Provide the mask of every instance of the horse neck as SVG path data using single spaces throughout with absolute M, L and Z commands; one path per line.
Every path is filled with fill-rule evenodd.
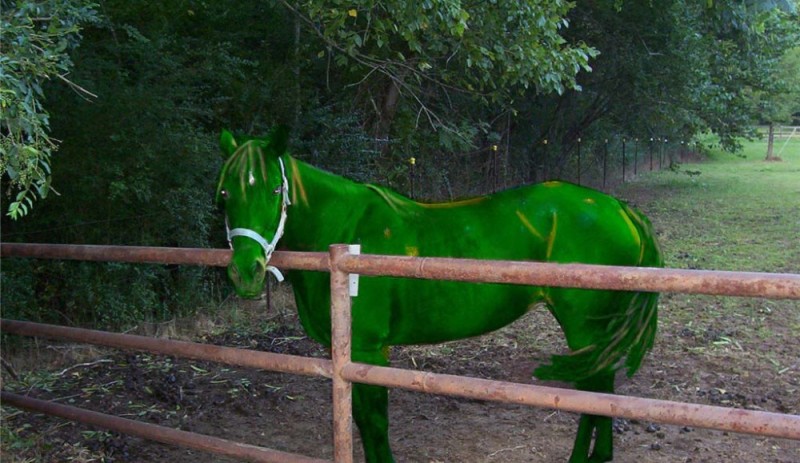
M 289 208 L 283 246 L 291 250 L 305 251 L 307 250 L 320 251 L 324 249 L 315 249 L 321 243 L 329 244 L 335 240 L 343 238 L 342 234 L 348 218 L 365 204 L 363 196 L 368 192 L 365 186 L 344 178 L 318 169 L 287 155 L 287 173 L 292 204 Z

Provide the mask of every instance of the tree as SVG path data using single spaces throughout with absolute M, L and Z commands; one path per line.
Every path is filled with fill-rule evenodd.
M 68 53 L 80 43 L 82 26 L 96 21 L 96 14 L 92 5 L 85 0 L 55 0 L 19 1 L 1 0 L 0 8 L 0 174 L 8 181 L 4 194 L 15 199 L 8 206 L 8 215 L 15 220 L 26 215 L 37 197 L 43 199 L 51 188 L 51 157 L 59 143 L 49 135 L 49 116 L 44 104 L 45 94 L 42 86 L 48 80 L 57 79 L 86 96 L 94 95 L 66 78 L 73 66 Z
M 697 108 L 711 130 L 720 135 L 723 145 L 733 149 L 738 148 L 737 137 L 754 136 L 754 125 L 763 120 L 764 112 L 767 108 L 761 104 L 783 92 L 784 85 L 777 76 L 781 58 L 788 49 L 797 46 L 800 35 L 800 20 L 797 0 L 748 0 L 716 2 L 706 15 L 707 34 L 715 40 L 715 53 L 710 56 L 710 79 L 705 93 L 713 97 L 712 105 L 704 110 Z M 762 103 L 753 104 L 754 100 Z
M 425 119 L 431 128 L 460 133 L 469 139 L 475 133 L 460 131 L 461 123 L 453 117 L 456 101 L 467 100 L 484 105 L 508 105 L 521 89 L 531 88 L 540 93 L 561 92 L 577 87 L 576 76 L 580 70 L 589 70 L 588 60 L 597 52 L 583 43 L 568 43 L 561 35 L 568 25 L 565 16 L 572 7 L 572 3 L 563 1 L 541 2 L 506 0 L 465 4 L 456 0 L 427 0 L 418 3 L 402 0 L 376 1 L 312 0 L 297 2 L 282 0 L 287 9 L 295 13 L 313 34 L 322 40 L 321 48 L 303 50 L 308 56 L 329 57 L 344 73 L 342 83 L 360 102 L 375 138 L 386 139 L 390 134 L 398 108 L 404 105 L 412 107 L 417 120 Z
M 213 195 L 217 172 L 222 161 L 217 142 L 221 126 L 258 132 L 275 121 L 267 118 L 258 122 L 259 106 L 274 97 L 269 85 L 280 86 L 280 79 L 264 70 L 282 68 L 270 62 L 267 52 L 276 54 L 273 41 L 262 43 L 275 25 L 258 19 L 256 27 L 236 30 L 246 17 L 270 17 L 270 8 L 262 6 L 265 2 L 250 2 L 246 8 L 233 9 L 217 2 L 132 2 L 125 0 L 106 0 L 98 7 L 99 19 L 84 30 L 82 44 L 70 54 L 75 64 L 70 79 L 98 95 L 88 105 L 71 88 L 45 81 L 42 92 L 47 95 L 52 136 L 62 140 L 52 174 L 61 194 L 40 202 L 25 220 L 13 221 L 5 216 L 2 226 L 4 240 L 130 245 L 200 247 L 225 246 L 223 218 L 214 207 Z M 194 312 L 219 294 L 224 276 L 211 268 L 136 266 L 122 264 L 29 262 L 3 261 L 3 286 L 18 289 L 3 300 L 3 309 L 12 317 L 119 329 L 145 319 L 154 321 Z M 247 58 L 260 54 L 264 66 Z
M 545 164 L 545 170 L 556 173 L 571 169 L 578 138 L 583 139 L 583 155 L 587 156 L 587 143 L 592 140 L 650 138 L 689 140 L 695 133 L 710 132 L 717 134 L 726 148 L 734 150 L 740 137 L 750 135 L 760 113 L 751 105 L 749 96 L 756 88 L 764 95 L 774 95 L 777 89 L 769 83 L 782 52 L 796 44 L 799 23 L 794 2 L 764 0 L 742 1 L 722 1 L 670 0 L 659 2 L 626 2 L 606 1 L 580 1 L 569 15 L 571 27 L 564 33 L 570 43 L 586 42 L 601 52 L 591 63 L 592 72 L 579 74 L 578 83 L 583 90 L 546 95 L 531 92 L 516 102 L 519 113 L 513 129 L 515 163 L 519 165 Z
M 776 91 L 770 93 L 762 91 L 755 93 L 753 104 L 761 110 L 761 119 L 768 124 L 768 145 L 766 155 L 766 160 L 776 159 L 773 154 L 774 136 L 774 127 L 776 123 L 788 123 L 792 121 L 793 115 L 800 113 L 800 45 L 787 51 L 783 56 L 777 67 L 776 72 L 771 76 L 772 86 Z

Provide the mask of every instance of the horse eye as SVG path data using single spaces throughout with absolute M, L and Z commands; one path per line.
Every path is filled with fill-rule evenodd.
M 223 199 L 227 200 L 229 195 L 228 194 L 227 190 L 221 190 L 220 195 L 221 195 Z

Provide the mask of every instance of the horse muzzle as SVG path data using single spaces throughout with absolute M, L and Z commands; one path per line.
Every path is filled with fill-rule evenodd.
M 258 298 L 263 291 L 264 287 L 267 265 L 264 259 L 257 258 L 251 261 L 239 263 L 233 260 L 227 270 L 228 276 L 234 285 L 235 291 L 240 297 L 247 298 Z

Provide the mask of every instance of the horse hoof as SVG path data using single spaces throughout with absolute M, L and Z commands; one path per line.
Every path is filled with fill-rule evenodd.
M 592 463 L 602 463 L 609 462 L 613 460 L 613 455 L 604 455 L 592 454 L 587 462 Z

